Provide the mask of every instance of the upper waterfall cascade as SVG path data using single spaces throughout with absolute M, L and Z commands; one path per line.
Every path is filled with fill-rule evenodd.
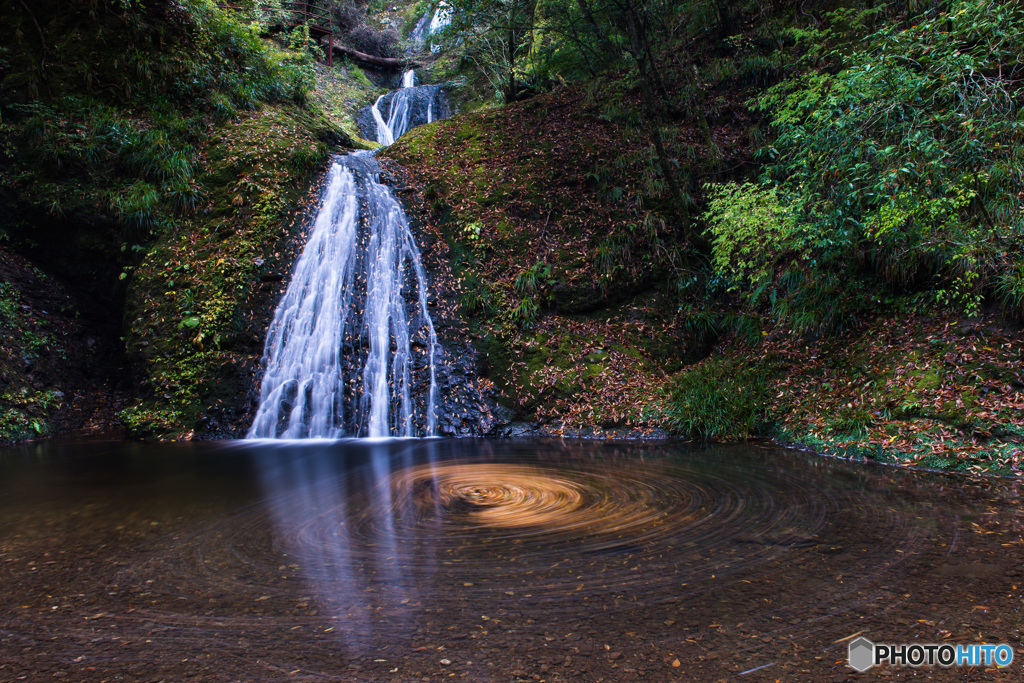
M 308 438 L 432 436 L 437 432 L 437 365 L 442 352 L 428 308 L 427 276 L 405 212 L 388 187 L 379 182 L 379 167 L 370 153 L 359 152 L 337 159 L 330 169 L 320 208 L 288 286 L 276 310 L 266 338 L 260 404 L 247 438 Z M 414 125 L 409 98 L 398 95 L 419 91 L 412 70 L 403 74 L 403 89 L 393 92 L 386 121 L 376 103 L 372 109 L 381 143 L 389 144 Z M 433 94 L 426 106 L 426 120 L 433 120 Z
M 427 35 L 434 34 L 442 30 L 450 24 L 452 19 L 452 12 L 450 7 L 446 3 L 441 2 L 431 18 L 430 22 L 427 28 Z M 438 52 L 442 46 L 435 44 L 431 44 L 430 48 L 431 52 Z
M 410 34 L 410 41 L 418 47 L 422 46 L 427 37 L 442 30 L 450 24 L 452 19 L 452 9 L 445 2 L 441 2 L 437 8 L 433 13 L 428 13 L 421 17 Z M 431 44 L 430 48 L 431 52 L 436 52 L 440 50 L 440 45 Z

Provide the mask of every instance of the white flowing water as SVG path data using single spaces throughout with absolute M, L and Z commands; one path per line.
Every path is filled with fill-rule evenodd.
M 434 34 L 448 26 L 451 22 L 452 18 L 452 13 L 451 9 L 446 3 L 442 1 L 434 13 L 427 29 L 427 34 L 430 35 Z M 434 46 L 431 47 L 432 51 L 436 51 Z
M 413 44 L 417 48 L 422 46 L 423 40 L 432 18 L 432 14 L 426 14 L 420 18 L 410 34 L 409 39 Z
M 436 433 L 436 364 L 439 348 L 434 327 L 428 311 L 427 277 L 405 213 L 388 188 L 378 182 L 376 162 L 369 156 L 356 153 L 333 163 L 321 206 L 291 280 L 276 311 L 266 340 L 260 405 L 248 438 L 338 438 L 344 436 L 431 436 Z M 415 395 L 414 384 L 427 390 Z
M 426 14 L 418 20 L 416 25 L 410 34 L 409 39 L 416 48 L 420 48 L 427 37 L 442 30 L 450 24 L 452 19 L 452 14 L 451 7 L 442 1 L 437 8 L 432 14 Z M 437 52 L 441 46 L 432 44 L 430 48 L 432 52 Z
M 370 108 L 376 125 L 376 138 L 379 143 L 386 146 L 391 144 L 410 128 L 412 109 L 411 105 L 412 93 L 411 89 L 415 87 L 415 70 L 408 70 L 403 73 L 401 89 L 394 92 L 388 108 L 388 116 L 386 121 L 381 111 L 379 105 L 385 95 L 380 96 Z
M 371 110 L 376 126 L 376 141 L 386 146 L 394 143 L 394 137 L 388 122 L 384 120 L 383 116 L 379 108 L 380 103 L 385 95 L 381 95 L 372 106 Z

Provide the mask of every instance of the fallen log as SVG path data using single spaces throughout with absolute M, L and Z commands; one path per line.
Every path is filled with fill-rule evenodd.
M 335 42 L 330 47 L 333 52 L 339 55 L 347 57 L 357 62 L 380 68 L 395 69 L 414 69 L 421 68 L 422 64 L 416 61 L 403 58 L 390 58 L 380 57 L 364 53 L 339 44 Z M 323 40 L 320 45 L 326 50 L 328 47 Z

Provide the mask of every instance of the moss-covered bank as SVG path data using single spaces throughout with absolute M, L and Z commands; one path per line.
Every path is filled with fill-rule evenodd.
M 708 358 L 676 376 L 671 387 L 679 430 L 714 438 L 733 438 L 759 435 L 845 457 L 858 457 L 896 464 L 960 471 L 1021 475 L 1024 456 L 1024 354 L 1020 327 L 989 313 L 970 318 L 912 312 L 901 316 L 881 315 L 842 335 L 812 342 L 778 335 L 753 346 L 732 335 Z
M 688 265 L 679 239 L 665 219 L 665 190 L 644 147 L 631 149 L 636 132 L 608 110 L 628 94 L 569 88 L 498 109 L 478 111 L 413 130 L 382 153 L 410 167 L 424 197 L 423 212 L 447 242 L 462 286 L 461 304 L 485 357 L 486 373 L 502 393 L 504 405 L 519 419 L 539 423 L 544 431 L 557 434 L 658 433 L 669 424 L 663 398 L 668 375 L 705 352 L 705 339 L 690 334 L 677 315 L 677 280 Z M 690 129 L 680 126 L 671 144 L 698 152 Z M 743 153 L 738 144 L 724 157 L 732 162 Z M 735 138 L 725 121 L 718 122 L 724 137 Z
M 136 436 L 179 438 L 233 434 L 245 420 L 254 360 L 261 352 L 266 317 L 290 264 L 297 217 L 316 193 L 313 184 L 332 146 L 352 146 L 352 139 L 308 95 L 317 80 L 311 55 L 282 48 L 205 0 L 71 3 L 44 0 L 30 4 L 8 2 L 0 10 L 0 181 L 0 236 L 11 256 L 2 274 L 8 357 L 24 359 L 5 364 L 0 409 L 12 425 L 0 438 L 12 439 L 91 425 L 118 430 L 120 420 Z M 67 327 L 29 312 L 46 296 L 25 295 L 39 279 L 65 288 Z M 48 373 L 34 372 L 30 359 L 59 346 Z M 91 392 L 78 380 L 87 366 L 101 390 Z M 58 419 L 78 402 L 78 422 Z
M 244 425 L 268 321 L 301 241 L 304 210 L 317 197 L 312 183 L 328 157 L 327 143 L 336 141 L 330 129 L 293 107 L 270 106 L 242 115 L 233 124 L 214 133 L 203 153 L 204 171 L 200 181 L 216 190 L 197 216 L 182 219 L 155 242 L 140 265 L 131 272 L 124 315 L 126 346 L 143 398 L 121 415 L 132 435 L 188 438 L 196 434 L 237 435 Z

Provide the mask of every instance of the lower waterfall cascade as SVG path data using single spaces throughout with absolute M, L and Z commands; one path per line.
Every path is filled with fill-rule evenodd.
M 337 158 L 330 168 L 321 204 L 289 284 L 275 312 L 266 338 L 259 408 L 246 438 L 423 437 L 437 434 L 437 365 L 442 352 L 428 307 L 428 278 L 405 212 L 388 187 L 379 182 L 380 169 L 371 153 L 358 152 Z M 410 127 L 410 119 L 402 110 L 405 99 L 392 100 L 387 123 L 373 107 L 381 135 L 388 144 Z M 396 93 L 416 91 L 414 73 L 410 71 L 403 75 L 403 88 Z

